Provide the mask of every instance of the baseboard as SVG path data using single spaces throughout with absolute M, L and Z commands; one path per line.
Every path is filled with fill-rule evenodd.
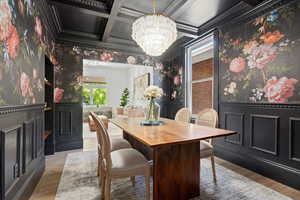
M 274 162 L 274 161 L 254 156 L 248 155 L 243 154 L 239 152 L 238 153 L 223 147 L 220 145 L 214 145 L 214 152 L 216 156 L 233 163 L 250 170 L 272 179 L 281 183 L 287 185 L 296 189 L 300 191 L 300 186 L 299 182 L 300 178 L 300 170 L 278 163 Z
M 64 141 L 62 141 L 58 143 L 56 143 L 56 152 L 66 151 L 70 150 L 81 149 L 83 148 L 83 139 L 79 139 L 81 140 Z

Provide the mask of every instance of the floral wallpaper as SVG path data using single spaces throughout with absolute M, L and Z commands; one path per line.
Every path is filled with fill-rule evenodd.
M 221 97 L 223 101 L 236 102 L 292 103 L 300 103 L 300 59 L 299 55 L 300 49 L 300 26 L 299 22 L 300 16 L 300 2 L 296 2 L 287 6 L 272 11 L 247 23 L 235 26 L 235 28 L 229 27 L 225 27 L 220 34 L 220 63 Z
M 43 103 L 44 101 L 44 66 L 45 52 L 48 56 L 53 58 L 52 54 L 54 53 L 54 42 L 49 41 L 49 37 L 48 37 L 42 22 L 37 3 L 33 0 L 1 0 L 0 3 L 0 105 L 17 105 Z
M 164 88 L 164 98 L 171 99 L 175 99 L 181 95 L 182 79 L 182 67 L 167 65 L 165 66 L 159 59 L 144 55 L 135 55 L 122 52 L 104 49 L 83 48 L 77 46 L 62 44 L 56 44 L 56 58 L 52 60 L 55 65 L 55 79 L 54 99 L 56 103 L 71 102 L 81 102 L 82 92 L 81 94 L 82 86 L 81 88 L 83 59 L 98 60 L 98 61 L 109 62 L 124 63 L 148 66 L 154 66 L 154 70 L 157 77 L 156 78 L 155 84 L 160 85 L 165 78 L 172 79 L 172 83 L 174 83 L 174 88 L 172 94 L 169 93 L 170 86 Z

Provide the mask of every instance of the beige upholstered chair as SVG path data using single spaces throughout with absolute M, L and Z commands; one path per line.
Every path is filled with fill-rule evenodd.
M 100 172 L 101 165 L 100 167 L 101 163 L 100 162 L 102 158 L 101 157 L 100 149 L 103 143 L 101 135 L 103 133 L 97 129 L 96 123 L 95 121 L 97 117 L 102 121 L 103 116 L 102 118 L 100 115 L 100 117 L 95 114 L 96 113 L 91 112 L 90 115 L 93 119 L 95 126 L 97 135 L 98 151 L 98 169 L 97 173 L 99 177 L 101 170 Z M 114 138 L 109 140 L 111 140 L 111 150 L 113 151 L 121 149 L 130 148 L 132 148 L 131 147 L 130 143 L 126 140 L 121 138 Z M 104 128 L 106 129 L 108 128 L 108 124 L 106 124 L 106 120 L 104 123 L 103 121 Z
M 99 118 L 95 115 L 95 121 L 97 128 L 101 133 L 100 135 L 102 138 L 103 143 L 100 149 L 102 159 L 101 170 L 101 193 L 105 200 L 110 200 L 111 179 L 116 178 L 120 178 L 133 177 L 137 175 L 144 175 L 146 179 L 146 199 L 150 200 L 150 165 L 145 157 L 139 152 L 131 148 L 117 150 L 115 151 L 111 151 L 110 139 L 106 130 L 103 124 Z
M 189 108 L 181 108 L 176 114 L 175 119 L 176 121 L 180 121 L 189 123 L 190 121 L 191 115 L 188 109 Z
M 215 128 L 217 126 L 218 120 L 218 116 L 217 112 L 213 109 L 204 109 L 198 113 L 198 115 L 196 123 L 199 125 L 211 127 Z M 214 181 L 216 181 L 216 176 L 215 165 L 213 148 L 212 143 L 212 139 L 207 140 L 209 141 L 200 141 L 200 158 L 205 158 L 210 157 L 211 159 L 212 169 Z

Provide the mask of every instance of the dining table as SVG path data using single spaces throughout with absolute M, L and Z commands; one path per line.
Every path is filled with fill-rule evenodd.
M 114 124 L 123 130 L 123 137 L 129 141 L 132 145 L 135 148 L 144 154 L 149 160 L 153 160 L 153 200 L 185 200 L 200 196 L 200 141 L 218 137 L 228 136 L 237 133 L 234 131 L 214 128 L 163 118 L 159 120 L 163 123 L 158 126 L 145 126 L 140 124 L 145 118 L 132 118 L 119 117 L 109 120 Z

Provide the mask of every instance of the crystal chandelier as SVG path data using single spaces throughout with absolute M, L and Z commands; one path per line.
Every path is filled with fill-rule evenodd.
M 155 0 L 153 0 L 153 8 L 154 12 L 151 14 L 145 15 L 139 18 L 133 23 L 132 28 L 132 37 L 137 43 L 145 52 L 147 54 L 151 56 L 158 56 L 162 55 L 177 38 L 177 34 L 176 23 L 168 17 L 161 14 L 157 14 L 155 11 Z

